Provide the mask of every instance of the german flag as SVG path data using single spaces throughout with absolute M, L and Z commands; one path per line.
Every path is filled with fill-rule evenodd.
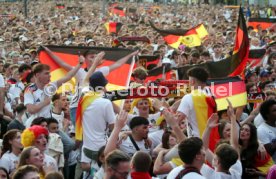
M 202 39 L 203 39 L 208 36 L 208 33 L 203 24 L 201 24 L 188 30 L 180 29 L 162 30 L 155 27 L 151 21 L 150 23 L 151 27 L 161 34 L 163 37 L 167 44 L 174 48 L 178 48 L 181 44 L 185 44 L 183 45 L 190 47 L 200 46 L 201 44 Z
M 110 10 L 110 14 L 112 15 L 125 16 L 126 15 L 123 7 L 115 6 L 116 7 L 111 7 Z
M 159 56 L 151 55 L 141 55 L 139 56 L 138 57 L 138 58 L 136 62 L 136 66 L 133 68 L 136 68 L 138 66 L 143 66 L 146 70 L 150 70 L 154 68 L 158 65 L 159 61 L 160 61 Z
M 236 37 L 233 55 L 223 60 L 216 62 L 210 62 L 202 64 L 190 66 L 190 65 L 178 68 L 177 71 L 178 71 L 179 79 L 189 79 L 186 75 L 187 70 L 188 70 L 193 67 L 201 67 L 207 69 L 211 78 L 221 78 L 229 76 L 236 76 L 240 75 L 242 78 L 244 75 L 244 70 L 248 61 L 249 51 L 249 40 L 246 26 L 244 16 L 243 16 L 241 8 L 240 7 L 240 12 L 239 16 L 238 25 L 236 32 Z
M 89 50 L 97 52 L 105 51 L 104 62 L 101 66 L 109 66 L 118 60 L 133 52 L 127 49 L 114 48 L 96 47 L 90 47 L 68 46 L 47 46 L 52 52 L 67 63 L 71 65 L 71 66 L 75 66 L 78 62 L 78 57 L 79 53 L 82 54 Z M 131 73 L 133 65 L 130 60 L 118 69 L 111 72 L 107 77 L 109 82 L 108 86 L 107 86 L 109 90 L 119 89 L 123 89 L 127 85 L 130 78 L 131 77 L 127 75 Z M 39 59 L 41 63 L 48 64 L 51 68 L 51 82 L 59 79 L 65 75 L 66 71 L 53 61 L 51 57 L 47 55 L 47 54 L 44 50 L 40 50 L 39 55 Z M 71 84 L 74 83 L 74 81 L 71 81 Z M 85 68 L 85 66 L 82 67 Z
M 216 104 L 213 98 L 210 96 L 205 95 L 202 91 L 198 90 L 193 90 L 191 93 L 192 97 L 194 110 L 195 110 L 196 118 L 197 123 L 200 136 L 201 138 L 202 136 L 204 131 L 207 125 L 207 122 L 211 115 L 216 112 Z M 219 140 L 220 139 L 218 131 L 218 130 L 217 126 L 216 128 L 212 129 L 210 136 L 209 148 L 213 151 L 214 151 L 216 144 Z
M 199 67 L 204 68 L 209 72 L 210 78 L 221 78 L 226 77 L 232 73 L 235 69 L 236 67 L 234 66 L 239 64 L 232 64 L 232 62 L 236 59 L 233 59 L 230 57 L 223 60 L 216 62 L 208 62 L 203 64 L 195 65 L 189 65 L 177 68 L 178 74 L 180 80 L 187 80 L 188 78 L 187 74 L 186 73 L 188 70 L 194 67 Z M 259 49 L 255 50 L 250 50 L 249 53 L 249 57 L 248 62 L 250 62 L 254 60 L 260 61 L 263 56 L 264 56 L 265 52 L 265 50 L 261 49 L 262 50 Z
M 168 80 L 172 79 L 176 80 L 176 75 L 177 77 L 176 73 L 177 73 L 176 71 L 171 69 L 170 66 L 170 65 L 163 64 L 162 66 L 154 68 L 148 71 L 148 77 L 146 79 L 147 82 L 152 81 L 160 80 L 160 79 L 164 80 Z
M 110 34 L 118 34 L 120 30 L 123 25 L 122 23 L 118 22 L 106 22 L 104 25 L 109 35 Z
M 239 14 L 238 25 L 236 31 L 235 45 L 233 51 L 233 55 L 231 56 L 232 60 L 232 65 L 236 67 L 230 75 L 227 76 L 238 76 L 238 75 L 244 78 L 244 70 L 248 61 L 249 51 L 249 41 L 247 29 L 244 17 L 241 6 L 239 12 Z
M 124 37 L 119 37 L 113 40 L 112 45 L 114 47 L 115 47 L 121 44 L 121 42 L 128 42 L 128 45 L 136 45 L 136 42 L 142 42 L 150 44 L 148 43 L 150 43 L 150 39 L 148 37 L 144 36 L 138 37 L 140 36 L 122 36 Z
M 251 65 L 250 68 L 251 68 L 255 67 L 261 63 L 262 59 L 263 59 L 266 52 L 266 49 L 253 49 L 255 50 L 251 50 L 250 49 L 249 54 L 248 62 L 252 64 Z
M 260 26 L 262 29 L 263 30 L 267 29 L 271 27 L 272 27 L 272 25 L 276 23 L 276 19 L 270 18 L 250 18 L 247 24 L 248 27 L 250 27 L 250 26 L 254 28 L 255 29 L 259 29 L 256 27 Z
M 214 95 L 217 106 L 217 110 L 219 111 L 227 109 L 228 105 L 226 98 L 228 98 L 231 102 L 233 106 L 234 107 L 238 107 L 243 106 L 247 104 L 247 96 L 246 89 L 244 81 L 238 77 L 227 77 L 229 78 L 219 79 L 212 79 L 207 82 L 211 90 L 213 95 Z
M 56 8 L 60 9 L 64 9 L 65 7 L 65 5 L 60 3 L 58 4 L 56 4 Z

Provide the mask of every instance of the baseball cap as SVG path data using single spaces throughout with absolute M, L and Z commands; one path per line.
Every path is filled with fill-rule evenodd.
M 102 72 L 98 71 L 94 73 L 93 73 L 89 79 L 89 86 L 94 88 L 99 87 L 105 87 L 107 85 L 108 81 L 104 76 Z

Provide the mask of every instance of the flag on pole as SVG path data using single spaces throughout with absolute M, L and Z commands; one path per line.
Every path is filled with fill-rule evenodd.
M 234 68 L 234 69 L 230 75 L 227 76 L 238 76 L 238 75 L 244 78 L 244 71 L 246 67 L 247 61 L 248 63 L 249 49 L 249 41 L 247 29 L 244 16 L 242 10 L 241 6 L 240 8 L 239 13 L 238 25 L 236 30 L 236 34 L 235 43 L 233 51 L 233 55 L 231 56 L 232 60 L 232 64 L 231 64 Z

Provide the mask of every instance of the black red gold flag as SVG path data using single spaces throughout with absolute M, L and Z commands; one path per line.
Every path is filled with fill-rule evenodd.
M 71 65 L 71 66 L 75 66 L 78 62 L 78 57 L 79 53 L 83 54 L 88 51 L 93 51 L 96 53 L 103 51 L 105 52 L 104 63 L 100 66 L 109 66 L 116 62 L 116 61 L 129 54 L 133 51 L 126 49 L 117 48 L 95 47 L 90 47 L 68 46 L 47 46 L 52 52 L 67 63 Z M 129 84 L 127 84 L 128 78 L 128 74 L 131 73 L 131 60 L 130 60 L 119 68 L 111 72 L 107 77 L 108 81 L 109 81 L 110 87 L 117 89 L 116 86 L 124 87 Z M 56 63 L 52 59 L 43 49 L 39 53 L 39 59 L 41 63 L 48 64 L 51 69 L 51 81 L 57 80 L 65 75 L 67 72 Z M 82 67 L 85 68 L 85 66 Z
M 259 25 L 262 29 L 263 30 L 267 29 L 271 27 L 276 23 L 276 19 L 270 18 L 250 18 L 247 24 L 248 27 L 250 27 L 250 26 L 254 28 L 254 29 L 258 29 L 257 28 Z
M 123 25 L 122 23 L 118 22 L 106 22 L 104 25 L 108 33 L 109 34 L 113 34 L 111 33 L 115 34 L 118 34 L 120 30 Z

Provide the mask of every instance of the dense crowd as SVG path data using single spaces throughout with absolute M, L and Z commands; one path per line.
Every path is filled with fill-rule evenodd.
M 238 8 L 219 5 L 197 4 L 188 5 L 141 3 L 119 2 L 119 6 L 126 8 L 136 8 L 135 12 L 120 16 L 109 13 L 108 4 L 103 14 L 101 2 L 87 1 L 28 1 L 27 17 L 26 18 L 23 2 L 5 3 L 0 2 L 0 105 L 1 143 L 0 178 L 27 179 L 46 178 L 87 179 L 91 178 L 100 179 L 131 178 L 135 179 L 160 178 L 194 178 L 247 178 L 266 178 L 271 179 L 276 177 L 276 93 L 275 73 L 276 63 L 276 23 L 267 29 L 248 27 L 248 33 L 250 41 L 250 49 L 265 49 L 266 53 L 258 62 L 252 61 L 247 64 L 245 75 L 246 90 L 248 94 L 263 93 L 265 97 L 262 102 L 248 103 L 244 106 L 233 108 L 229 99 L 227 110 L 215 112 L 207 118 L 203 128 L 197 121 L 198 115 L 195 108 L 202 103 L 198 101 L 211 96 L 206 83 L 209 77 L 207 70 L 196 66 L 188 71 L 189 84 L 195 91 L 182 97 L 166 98 L 137 98 L 124 100 L 121 106 L 101 96 L 106 92 L 107 78 L 109 73 L 118 69 L 133 57 L 144 55 L 153 55 L 158 57 L 159 61 L 156 66 L 169 63 L 172 68 L 220 61 L 232 55 L 235 41 L 237 22 L 239 13 Z M 56 55 L 46 45 L 69 46 L 113 47 L 115 38 L 124 36 L 133 37 L 146 37 L 151 41 L 120 42 L 118 47 L 130 49 L 134 51 L 109 66 L 101 66 L 105 52 L 88 51 L 80 55 L 76 66 L 72 66 Z M 161 29 L 188 29 L 202 23 L 208 32 L 208 37 L 202 40 L 202 45 L 195 47 L 182 46 L 175 50 L 165 42 L 162 36 L 149 25 L 149 20 Z M 276 7 L 262 7 L 249 5 L 242 8 L 247 21 L 250 17 L 271 19 L 276 18 Z M 39 50 L 43 50 L 61 67 L 68 72 L 56 81 L 51 81 L 50 65 L 40 63 Z M 147 86 L 147 69 L 139 67 L 133 70 L 131 88 L 141 88 Z M 50 87 L 57 89 L 75 76 L 77 91 L 66 93 L 47 93 Z M 110 21 L 120 22 L 124 25 L 117 34 L 108 34 L 103 23 Z M 218 129 L 219 138 L 214 149 L 210 147 L 210 137 L 214 128 Z M 85 87 L 95 89 L 93 93 Z M 202 107 L 202 114 L 208 110 Z M 86 69 L 81 67 L 86 64 Z

